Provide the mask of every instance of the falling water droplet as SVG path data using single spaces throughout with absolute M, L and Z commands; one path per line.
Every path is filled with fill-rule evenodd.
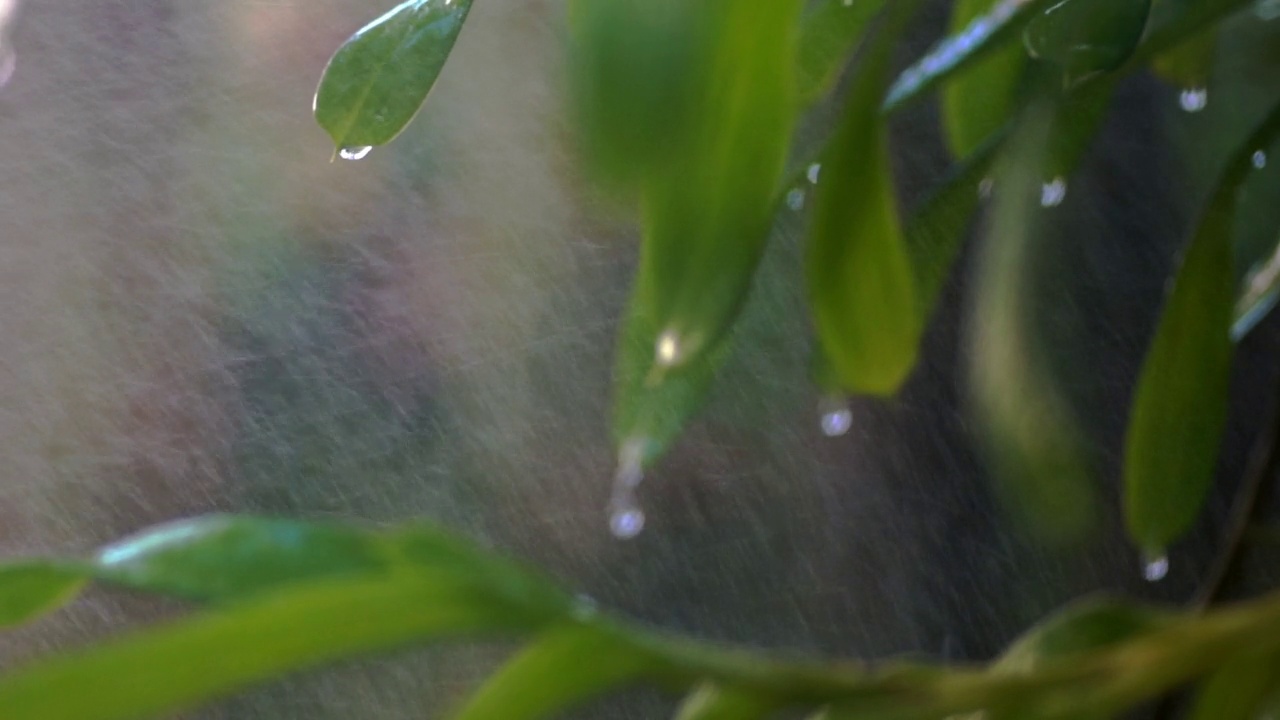
M 1252 163 L 1255 168 L 1260 170 L 1266 168 L 1268 161 L 1268 154 L 1263 150 L 1257 150 L 1252 156 Z
M 349 147 L 344 147 L 340 149 L 338 154 L 340 158 L 347 160 L 359 160 L 364 158 L 373 150 L 372 146 L 353 146 Z
M 1186 112 L 1191 113 L 1197 113 L 1205 109 L 1208 103 L 1208 90 L 1204 87 L 1193 87 L 1183 89 L 1180 95 L 1179 100 L 1180 107 Z
M 1043 185 L 1040 202 L 1043 207 L 1056 207 L 1062 204 L 1066 197 L 1068 188 L 1066 180 L 1061 177 L 1056 177 Z
M 819 404 L 819 410 L 821 414 L 821 419 L 820 423 L 822 431 L 827 437 L 839 437 L 848 433 L 852 424 L 852 413 L 845 398 L 837 396 L 822 398 Z
M 585 621 L 592 619 L 598 614 L 599 610 L 597 601 L 588 594 L 582 593 L 576 596 L 571 613 L 576 620 Z
M 811 184 L 817 184 L 818 182 L 821 170 L 821 163 L 812 163 L 807 169 L 806 177 Z
M 1169 570 L 1169 560 L 1166 554 L 1155 554 L 1153 553 L 1148 555 L 1145 561 L 1143 572 L 1144 578 L 1149 582 L 1159 582 L 1165 578 Z
M 659 365 L 665 367 L 671 367 L 679 362 L 681 354 L 680 340 L 674 331 L 669 330 L 664 332 L 658 337 L 655 350 L 656 360 Z
M 635 490 L 643 480 L 643 465 L 646 449 L 649 441 L 645 438 L 633 438 L 622 443 L 609 506 L 610 516 L 609 524 L 611 533 L 619 539 L 630 539 L 636 537 L 644 529 L 645 515 L 635 499 Z
M 990 199 L 994 190 L 994 179 L 989 177 L 988 177 L 981 180 L 978 186 L 978 194 L 981 199 Z
M 796 188 L 789 191 L 786 197 L 786 203 L 789 209 L 793 211 L 799 211 L 803 209 L 805 201 L 805 191 L 800 188 Z

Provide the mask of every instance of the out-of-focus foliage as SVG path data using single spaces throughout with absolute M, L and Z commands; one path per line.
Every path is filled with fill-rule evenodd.
M 1068 608 L 1035 627 L 988 668 L 951 670 L 931 665 L 894 663 L 871 670 L 857 665 L 780 661 L 759 654 L 671 637 L 611 616 L 588 599 L 562 592 L 540 575 L 422 525 L 376 531 L 358 526 L 215 516 L 157 527 L 99 551 L 87 561 L 48 561 L 57 573 L 76 567 L 79 579 L 118 583 L 112 558 L 125 558 L 131 568 L 125 587 L 161 595 L 214 598 L 213 609 L 80 651 L 30 665 L 0 678 L 0 704 L 7 720 L 122 720 L 176 711 L 277 675 L 364 652 L 453 637 L 516 636 L 529 641 L 451 717 L 528 720 L 553 716 L 598 695 L 641 683 L 688 695 L 677 716 L 682 719 L 754 720 L 788 707 L 828 718 L 934 718 L 981 712 L 990 717 L 1105 717 L 1213 670 L 1280 653 L 1280 598 L 1272 597 L 1206 616 L 1179 615 L 1113 600 L 1097 600 Z M 0 597 L 6 604 L 28 591 L 3 584 Z M 1246 674 L 1232 681 L 1237 689 L 1260 685 Z M 1200 704 L 1219 693 L 1215 675 Z M 204 570 L 196 578 L 177 560 Z M 353 550 L 370 562 L 351 563 Z
M 995 0 L 954 3 L 952 32 L 894 78 L 892 52 L 923 3 L 903 1 L 571 0 L 567 14 L 573 100 L 586 167 L 636 211 L 642 230 L 639 266 L 616 357 L 614 433 L 620 460 L 612 530 L 629 538 L 644 525 L 634 495 L 644 469 L 658 461 L 703 403 L 731 349 L 737 321 L 779 213 L 807 212 L 805 278 L 823 392 L 892 396 L 910 380 L 925 326 L 984 196 L 994 200 L 978 254 L 970 327 L 970 388 L 977 424 L 1004 495 L 1040 535 L 1070 543 L 1098 519 L 1089 442 L 1037 340 L 1045 251 L 1060 241 L 1052 219 L 1064 211 L 1072 177 L 1111 108 L 1112 92 L 1124 75 L 1153 67 L 1174 82 L 1188 113 L 1205 109 L 1217 54 L 1243 26 L 1267 22 L 1270 0 Z M 686 696 L 681 718 L 759 718 L 786 707 L 828 718 L 1110 717 L 1184 683 L 1200 681 L 1196 717 L 1249 717 L 1265 706 L 1280 642 L 1280 600 L 1273 598 L 1201 616 L 1168 614 L 1112 601 L 1081 606 L 1036 627 L 988 669 L 893 665 L 873 670 L 837 663 L 786 663 L 661 635 L 608 616 L 538 575 L 428 527 L 378 532 L 336 524 L 216 517 L 157 528 L 103 549 L 89 559 L 24 563 L 0 569 L 0 626 L 25 622 L 68 601 L 90 580 L 210 605 L 207 612 L 88 650 L 40 662 L 0 679 L 0 718 L 126 718 L 174 710 L 289 671 L 359 653 L 448 636 L 518 635 L 530 642 L 459 711 L 462 718 L 541 718 L 623 685 L 645 682 Z M 1136 546 L 1156 561 L 1194 525 L 1214 478 L 1234 344 L 1274 306 L 1280 285 L 1274 253 L 1243 261 L 1237 236 L 1242 188 L 1258 182 L 1280 125 L 1280 98 L 1267 97 L 1265 119 L 1225 146 L 1172 279 L 1133 401 L 1123 473 L 1127 529 Z M 328 64 L 315 97 L 315 116 L 347 160 L 394 139 L 422 107 L 462 28 L 470 0 L 416 0 L 397 7 L 347 40 Z M 907 210 L 890 161 L 893 114 L 936 89 L 942 91 L 942 131 L 958 164 L 913 210 Z M 789 164 L 816 190 L 794 201 Z M 796 139 L 801 126 L 822 140 L 816 154 Z

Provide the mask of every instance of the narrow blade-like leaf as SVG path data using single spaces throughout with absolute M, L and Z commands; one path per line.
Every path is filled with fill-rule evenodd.
M 886 396 L 895 393 L 914 366 L 923 325 L 910 258 L 900 225 L 887 147 L 887 132 L 877 106 L 887 81 L 889 52 L 911 9 L 907 3 L 891 7 L 889 28 L 881 28 L 856 73 L 838 130 L 824 155 L 822 181 L 816 189 L 806 263 L 809 302 L 822 350 L 845 390 Z
M 1253 720 L 1266 717 L 1266 712 L 1280 691 L 1280 658 L 1246 655 L 1229 663 L 1200 683 L 1188 720 Z
M 1236 299 L 1232 241 L 1238 189 L 1252 167 L 1254 149 L 1265 146 L 1280 129 L 1280 106 L 1276 107 L 1249 138 L 1234 152 L 1205 205 L 1176 275 L 1139 379 L 1129 424 L 1124 467 L 1126 526 L 1136 545 L 1156 557 L 1193 525 L 1212 484 L 1220 440 L 1225 426 L 1233 348 L 1231 335 Z
M 799 49 L 799 93 L 802 103 L 809 104 L 831 91 L 870 22 L 884 4 L 884 0 L 822 0 L 806 12 L 802 22 Z
M 1236 304 L 1234 320 L 1232 328 L 1232 337 L 1237 341 L 1243 338 L 1274 309 L 1280 299 L 1280 238 L 1277 238 L 1275 249 L 1271 256 L 1250 270 L 1244 278 L 1244 284 Z
M 1025 66 L 1025 53 L 1020 43 L 1008 43 L 959 73 L 942 88 L 943 125 L 948 146 L 954 157 L 964 158 L 981 146 L 989 136 L 1009 122 L 1016 106 L 1018 90 Z M 975 19 L 990 11 L 999 0 L 957 0 L 952 7 L 950 31 L 954 35 L 963 32 Z
M 363 149 L 388 143 L 403 130 L 418 112 L 441 71 L 467 16 L 473 0 L 408 0 L 362 28 L 339 48 L 325 69 L 315 95 L 313 111 L 317 121 L 329 134 L 337 148 L 358 155 Z
M 778 708 L 775 704 L 742 691 L 711 684 L 706 684 L 687 697 L 676 714 L 675 720 L 760 720 L 768 716 Z
M 609 690 L 639 680 L 653 664 L 653 660 L 629 647 L 623 647 L 607 632 L 583 626 L 568 626 L 552 630 L 521 651 L 485 682 L 453 720 L 534 720 L 553 716 Z
M 0 567 L 0 629 L 30 622 L 42 615 L 57 609 L 73 599 L 86 582 L 82 572 L 73 567 L 53 562 L 29 561 Z
M 1135 52 L 1147 23 L 1151 8 L 1151 0 L 1065 0 L 1048 8 L 1029 22 L 1025 30 L 1025 44 L 1031 56 L 1052 62 L 1062 69 L 1065 86 L 1072 86 L 1088 78 L 1120 68 Z

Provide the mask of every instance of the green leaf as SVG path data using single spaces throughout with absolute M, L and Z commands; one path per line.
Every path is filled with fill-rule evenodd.
M 884 104 L 884 112 L 892 112 L 918 98 L 931 89 L 998 50 L 1020 42 L 1019 33 L 1031 19 L 1055 2 L 1055 0 L 1000 0 L 991 7 L 990 11 L 973 19 L 962 31 L 952 34 L 942 40 L 922 58 L 900 74 L 888 91 Z
M 71 601 L 85 584 L 84 574 L 76 568 L 53 562 L 29 561 L 0 566 L 0 629 L 23 624 L 60 607 Z
M 410 573 L 382 579 L 313 584 L 241 603 L 219 612 L 171 623 L 87 650 L 36 663 L 0 678 L 0 704 L 6 720 L 125 720 L 181 710 L 245 686 L 357 653 L 388 649 L 431 638 L 511 631 L 520 627 L 510 618 L 476 601 L 474 589 L 464 584 L 447 584 Z
M 759 5 L 720 0 L 705 5 L 715 22 L 709 23 L 707 68 L 690 70 L 700 80 L 698 112 L 684 124 L 664 129 L 671 142 L 688 150 L 649 166 L 641 185 L 645 229 L 639 269 L 620 340 L 616 363 L 614 431 L 621 455 L 637 458 L 638 466 L 646 466 L 664 452 L 688 418 L 700 408 L 717 370 L 728 353 L 728 333 L 744 301 L 768 235 L 795 115 L 794 44 L 800 3 L 790 0 Z
M 386 572 L 391 558 L 371 533 L 344 525 L 226 515 L 213 515 L 157 526 L 100 549 L 92 563 L 93 577 L 126 587 L 199 601 L 227 601 L 296 583 L 323 578 L 351 577 Z
M 912 266 L 900 225 L 887 148 L 887 133 L 877 105 L 886 84 L 890 51 L 910 12 L 910 2 L 893 5 L 891 28 L 882 28 L 857 70 L 840 125 L 823 158 L 823 180 L 816 188 L 806 263 L 809 303 L 822 350 L 845 390 L 888 396 L 895 393 L 914 366 L 923 325 L 922 314 L 917 304 Z
M 653 169 L 688 151 L 688 134 L 680 131 L 694 122 L 700 92 L 707 84 L 710 14 L 705 4 L 678 0 L 574 0 L 569 4 L 571 77 L 575 108 L 587 156 L 606 179 L 632 185 Z
M 1048 60 L 1060 67 L 1064 75 L 1064 84 L 1069 87 L 1091 77 L 1118 69 L 1134 54 L 1146 26 L 1151 9 L 1151 0 L 1065 0 L 1046 9 L 1031 20 L 1025 30 L 1025 44 L 1032 57 Z
M 1259 263 L 1247 273 L 1235 307 L 1234 321 L 1232 327 L 1232 336 L 1237 342 L 1245 336 L 1273 310 L 1280 298 L 1280 238 L 1277 238 L 1275 250 L 1268 259 Z
M 1235 659 L 1200 683 L 1188 720 L 1253 720 L 1264 717 L 1280 686 L 1280 663 L 1273 657 L 1244 656 Z
M 551 630 L 519 653 L 488 680 L 469 700 L 463 709 L 454 716 L 455 720 L 536 720 L 562 712 L 607 691 L 640 679 L 653 667 L 654 660 L 623 645 L 606 632 L 583 626 L 566 626 Z
M 1015 110 L 1018 91 L 1025 65 L 1025 54 L 1020 44 L 1008 43 L 956 75 L 942 90 L 943 126 L 949 149 L 956 158 L 967 157 L 984 143 L 986 139 L 1007 123 Z M 975 19 L 990 11 L 999 0 L 957 0 L 952 7 L 950 31 L 954 35 L 963 32 Z
M 771 226 L 775 202 L 796 117 L 794 63 L 796 34 L 800 5 L 799 0 L 783 0 L 761 4 L 719 0 L 710 4 L 712 15 L 708 71 L 698 93 L 699 111 L 686 127 L 668 128 L 675 142 L 688 149 L 646 177 L 641 195 L 645 230 L 637 290 L 632 300 L 645 304 L 640 311 L 660 328 L 653 352 L 655 377 L 710 355 L 717 349 L 743 304 Z
M 855 47 L 862 38 L 868 25 L 884 4 L 884 0 L 822 0 L 807 11 L 801 24 L 799 50 L 799 93 L 802 104 L 811 104 L 832 90 Z
M 995 197 L 989 229 L 978 260 L 973 328 L 969 343 L 973 353 L 970 380 L 983 440 L 1005 500 L 1025 527 L 1047 541 L 1064 542 L 1078 538 L 1094 522 L 1094 498 L 1080 430 L 1068 401 L 1063 397 L 1044 352 L 1030 298 L 1036 293 L 1036 263 L 1051 235 L 1044 206 L 1055 201 L 1048 193 L 1065 191 L 1065 185 L 1046 184 L 1054 153 L 1050 135 L 1056 119 L 1061 118 L 1059 103 L 1039 95 L 1022 115 L 994 181 Z
M 1280 130 L 1280 106 L 1275 107 L 1252 135 L 1234 152 L 1205 205 L 1176 275 L 1140 376 L 1129 423 L 1124 466 L 1126 526 L 1133 541 L 1146 552 L 1157 557 L 1193 524 L 1212 485 L 1221 437 L 1225 426 L 1232 355 L 1231 327 L 1235 316 L 1236 294 L 1232 246 L 1238 189 L 1252 167 L 1252 155 Z
M 316 120 L 328 133 L 336 146 L 345 155 L 360 155 L 366 148 L 386 144 L 396 137 L 416 115 L 440 73 L 468 14 L 473 0 L 408 0 L 367 25 L 346 41 L 333 56 L 326 67 L 316 92 L 313 109 Z
M 1182 88 L 1202 88 L 1208 85 L 1216 53 L 1217 41 L 1217 28 L 1215 27 L 1196 35 L 1167 51 L 1156 56 L 1151 63 L 1153 71 L 1162 78 Z
M 675 720 L 759 720 L 768 716 L 777 709 L 776 705 L 754 696 L 740 691 L 706 683 L 685 699 L 676 715 Z

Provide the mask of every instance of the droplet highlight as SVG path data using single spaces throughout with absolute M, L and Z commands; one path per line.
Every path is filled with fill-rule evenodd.
M 978 195 L 980 199 L 986 200 L 991 198 L 994 192 L 995 183 L 993 178 L 988 177 L 982 179 L 978 185 Z
M 844 436 L 848 433 L 852 425 L 852 412 L 844 398 L 834 396 L 823 399 L 819 404 L 819 410 L 821 414 L 820 423 L 821 430 L 825 436 L 832 438 Z
M 1268 154 L 1263 150 L 1258 150 L 1253 153 L 1251 160 L 1253 167 L 1259 170 L 1263 169 L 1267 166 L 1268 160 Z
M 807 169 L 806 176 L 809 182 L 816 185 L 819 180 L 821 169 L 821 163 L 814 163 L 809 165 Z
M 1162 580 L 1167 576 L 1170 564 L 1167 555 L 1162 554 L 1157 556 L 1149 556 L 1144 565 L 1143 571 L 1143 575 L 1146 581 L 1151 582 L 1158 582 Z
M 1207 107 L 1208 101 L 1208 92 L 1207 88 L 1202 87 L 1184 88 L 1179 97 L 1179 104 L 1182 110 L 1188 113 L 1197 113 L 1202 111 Z
M 672 331 L 666 331 L 659 336 L 656 343 L 655 352 L 656 361 L 661 366 L 670 367 L 678 363 L 681 357 L 681 345 L 678 336 Z
M 1061 177 L 1056 177 L 1044 184 L 1042 188 L 1040 204 L 1045 208 L 1056 207 L 1063 203 L 1067 195 L 1068 186 L 1066 180 Z
M 368 156 L 372 150 L 372 146 L 352 146 L 350 147 L 344 147 L 339 150 L 338 156 L 345 160 L 360 160 Z

